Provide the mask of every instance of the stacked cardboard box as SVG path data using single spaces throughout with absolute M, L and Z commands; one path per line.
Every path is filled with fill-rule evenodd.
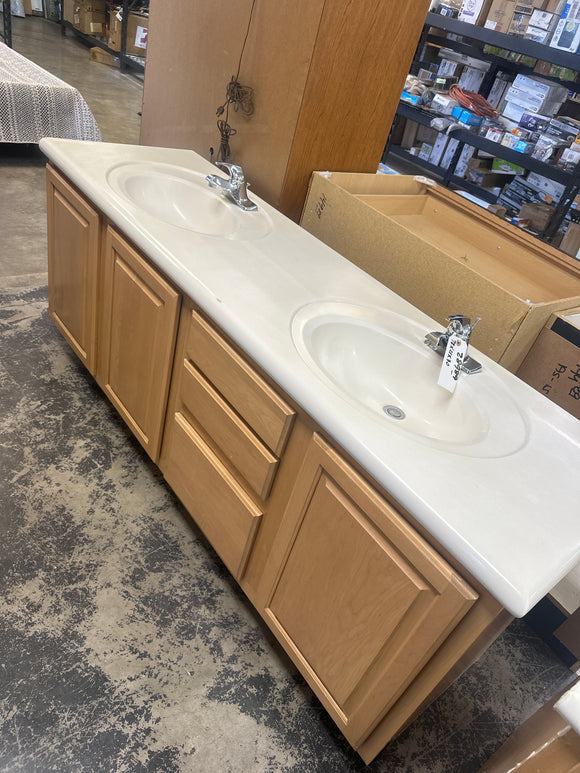
M 74 27 L 84 34 L 99 36 L 105 36 L 106 8 L 106 4 L 105 0 L 75 0 L 73 10 L 72 22 Z

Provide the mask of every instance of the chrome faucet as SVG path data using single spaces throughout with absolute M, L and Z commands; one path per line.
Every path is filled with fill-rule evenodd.
M 238 206 L 245 211 L 253 211 L 257 209 L 257 205 L 250 200 L 247 195 L 247 187 L 250 185 L 246 181 L 242 167 L 238 165 L 218 161 L 215 165 L 219 168 L 229 173 L 229 178 L 224 178 L 218 175 L 207 175 L 205 179 L 211 187 L 219 188 L 223 195 L 232 201 Z
M 444 356 L 450 337 L 456 336 L 462 339 L 468 345 L 474 327 L 482 319 L 478 316 L 472 324 L 470 318 L 463 315 L 456 314 L 446 318 L 449 324 L 445 332 L 431 332 L 426 334 L 424 343 L 442 357 Z M 466 355 L 461 366 L 461 370 L 468 374 L 472 374 L 480 372 L 482 368 L 481 364 L 471 357 Z

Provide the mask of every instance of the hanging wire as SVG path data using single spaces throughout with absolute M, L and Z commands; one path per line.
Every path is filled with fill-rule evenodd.
M 236 75 L 232 77 L 226 88 L 226 100 L 223 105 L 219 106 L 216 112 L 218 118 L 217 125 L 220 136 L 220 143 L 217 155 L 217 160 L 228 161 L 231 155 L 231 151 L 229 142 L 230 138 L 236 134 L 237 130 L 231 127 L 229 123 L 229 108 L 231 104 L 236 113 L 239 109 L 245 117 L 250 118 L 254 111 L 253 88 L 241 85 L 238 79 L 244 53 L 249 34 L 256 1 L 252 0 L 252 4 L 245 36 L 238 63 Z M 225 112 L 225 118 L 221 118 Z

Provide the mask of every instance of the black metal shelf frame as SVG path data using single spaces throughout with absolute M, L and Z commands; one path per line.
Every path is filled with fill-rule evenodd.
M 3 31 L 2 35 L 3 41 L 8 47 L 12 47 L 12 31 L 11 8 L 11 4 L 10 0 L 3 0 L 2 7 L 3 27 Z
M 495 203 L 496 196 L 453 173 L 465 144 L 471 146 L 548 178 L 565 186 L 564 192 L 541 238 L 549 239 L 556 233 L 580 188 L 580 170 L 570 173 L 491 141 L 466 128 L 455 129 L 449 135 L 459 141 L 448 169 L 444 169 L 409 153 L 406 149 L 392 144 L 393 130 L 400 115 L 428 127 L 437 113 L 413 106 L 407 102 L 400 101 L 395 119 L 382 159 L 385 164 L 389 153 L 409 161 L 441 179 L 443 186 L 452 186 L 469 192 L 488 203 Z M 513 35 L 509 35 L 430 12 L 427 17 L 415 58 L 415 63 L 426 41 L 490 62 L 492 66 L 482 84 L 481 93 L 487 97 L 497 71 L 534 73 L 533 69 L 485 52 L 473 44 L 465 41 L 433 36 L 429 31 L 434 27 L 472 41 L 492 45 L 580 72 L 580 55 L 566 52 Z M 562 83 L 573 91 L 580 91 L 580 84 L 574 84 L 554 78 L 549 79 Z

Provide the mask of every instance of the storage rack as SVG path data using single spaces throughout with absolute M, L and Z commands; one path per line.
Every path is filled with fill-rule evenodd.
M 397 112 L 382 159 L 385 164 L 390 153 L 424 169 L 440 180 L 444 186 L 462 189 L 489 203 L 495 203 L 498 197 L 455 174 L 455 168 L 464 146 L 469 145 L 564 185 L 564 192 L 547 227 L 539 236 L 549 241 L 556 233 L 580 188 L 580 168 L 572 172 L 567 172 L 489 140 L 468 129 L 456 129 L 449 135 L 459 141 L 448 168 L 444 169 L 414 155 L 402 147 L 393 144 L 393 131 L 402 116 L 428 127 L 436 114 L 431 111 L 400 101 Z M 483 51 L 483 45 L 491 45 L 576 71 L 580 71 L 580 55 L 566 52 L 520 37 L 499 32 L 429 12 L 418 46 L 412 70 L 418 66 L 418 59 L 425 43 L 431 43 L 491 63 L 479 91 L 484 96 L 488 95 L 498 71 L 538 75 L 532 68 Z M 541 77 L 562 84 L 572 91 L 580 92 L 580 84 L 542 75 Z M 460 40 L 431 34 L 432 27 L 459 36 Z
M 10 0 L 3 0 L 2 5 L 2 37 L 3 41 L 8 47 L 12 47 L 12 35 L 11 12 L 11 4 Z
M 127 21 L 130 13 L 137 5 L 141 6 L 144 4 L 139 0 L 122 0 L 122 18 L 120 51 L 116 51 L 110 48 L 102 38 L 94 36 L 84 33 L 77 29 L 68 21 L 61 17 L 61 31 L 64 36 L 67 29 L 71 30 L 76 36 L 86 44 L 92 47 L 98 47 L 119 58 L 120 71 L 125 72 L 129 69 L 140 73 L 144 73 L 144 61 L 144 57 L 136 57 L 127 53 Z

